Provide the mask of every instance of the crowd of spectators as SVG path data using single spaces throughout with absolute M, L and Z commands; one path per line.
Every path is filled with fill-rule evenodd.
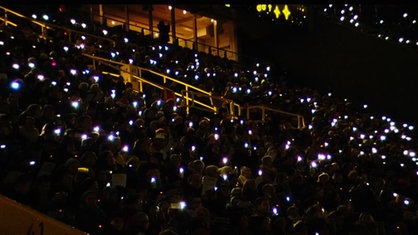
M 31 24 L 20 22 L 20 27 L 2 26 L 0 34 L 0 100 L 0 163 L 1 193 L 52 217 L 92 234 L 104 235 L 175 234 L 241 234 L 245 235 L 292 234 L 338 234 L 345 235 L 372 234 L 417 234 L 417 165 L 416 150 L 418 145 L 414 126 L 368 112 L 366 105 L 360 106 L 330 94 L 321 94 L 313 89 L 287 87 L 284 77 L 271 77 L 269 66 L 256 61 L 253 67 L 245 67 L 234 61 L 149 39 L 139 33 L 112 30 L 95 26 L 94 33 L 114 39 L 116 43 L 107 45 L 96 38 L 74 38 L 70 41 L 65 31 L 55 30 L 47 40 L 39 38 Z M 149 68 L 232 99 L 242 104 L 262 103 L 304 115 L 308 124 L 306 129 L 297 129 L 273 115 L 263 123 L 239 117 L 228 116 L 226 111 L 215 114 L 192 109 L 188 116 L 177 99 L 164 99 L 160 91 L 149 87 L 139 94 L 123 78 L 101 74 L 102 67 L 93 70 L 89 59 L 81 54 L 91 52 L 96 55 Z M 67 28 L 76 25 L 69 18 Z

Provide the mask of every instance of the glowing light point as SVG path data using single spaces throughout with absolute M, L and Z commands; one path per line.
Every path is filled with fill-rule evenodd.
M 287 5 L 285 5 L 283 11 L 282 11 L 284 15 L 286 20 L 288 20 L 289 17 L 291 13 L 289 10 Z
M 281 13 L 280 12 L 278 5 L 276 5 L 274 11 L 273 11 L 276 17 L 276 19 L 278 19 Z

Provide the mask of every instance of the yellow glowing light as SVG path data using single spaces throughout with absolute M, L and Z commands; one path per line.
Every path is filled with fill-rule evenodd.
M 260 5 L 259 3 L 256 7 L 257 11 L 260 12 L 262 11 L 261 3 Z
M 272 8 L 272 4 L 268 4 L 268 11 L 271 12 Z
M 267 8 L 266 4 L 262 4 L 261 6 L 263 11 L 266 11 L 266 6 Z
M 284 15 L 286 20 L 288 20 L 289 17 L 291 13 L 289 10 L 287 5 L 285 5 L 283 10 L 282 11 Z
M 230 4 L 225 4 L 226 7 L 230 7 Z
M 276 18 L 279 18 L 280 14 L 280 11 L 278 5 L 276 5 L 274 11 L 273 10 L 274 14 L 275 12 Z

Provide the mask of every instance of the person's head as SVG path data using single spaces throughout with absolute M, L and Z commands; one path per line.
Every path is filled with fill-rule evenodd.
M 148 231 L 149 227 L 149 218 L 148 214 L 142 211 L 139 211 L 135 213 L 132 218 L 131 228 L 132 230 L 130 231 L 139 232 L 143 232 Z
M 252 173 L 250 168 L 246 166 L 242 166 L 240 169 L 240 174 L 246 178 L 246 179 L 250 179 L 253 178 Z
M 257 214 L 266 216 L 270 215 L 270 211 L 271 207 L 270 205 L 270 201 L 268 198 L 264 197 L 258 197 L 255 201 L 255 211 Z

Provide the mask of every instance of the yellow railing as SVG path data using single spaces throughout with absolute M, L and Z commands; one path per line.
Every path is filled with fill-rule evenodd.
M 300 129 L 305 129 L 306 127 L 306 123 L 304 117 L 301 115 L 284 111 L 279 109 L 266 106 L 262 105 L 249 105 L 251 106 L 242 107 L 242 109 L 246 111 L 246 116 L 247 120 L 251 120 L 251 116 L 250 114 L 252 110 L 260 110 L 261 112 L 261 121 L 265 123 L 266 112 L 270 112 L 287 116 L 289 116 L 297 119 L 297 128 Z
M 227 50 L 214 46 L 208 45 L 203 43 L 197 42 L 197 46 L 193 40 L 177 37 L 176 35 L 176 39 L 179 46 L 191 49 L 196 49 L 201 52 L 208 53 L 212 53 L 219 56 L 227 58 L 231 60 L 238 61 L 238 53 L 233 51 Z M 95 15 L 94 19 L 99 22 L 106 22 L 107 27 L 119 26 L 122 25 L 130 30 L 143 33 L 145 35 L 149 35 L 153 38 L 156 37 L 152 34 L 159 31 L 157 29 L 152 32 L 149 28 L 142 24 L 140 24 L 130 19 L 130 22 L 127 23 L 126 20 L 119 17 L 107 14 L 103 16 Z M 172 39 L 172 34 L 170 31 L 169 36 L 169 43 L 174 44 L 173 37 Z
M 41 30 L 41 32 L 39 35 L 40 38 L 47 39 L 48 35 L 47 30 L 54 30 L 59 29 L 64 30 L 70 34 L 68 36 L 71 43 L 71 34 L 75 34 L 82 35 L 110 42 L 114 47 L 115 45 L 115 41 L 106 37 L 101 37 L 96 35 L 81 31 L 61 26 L 50 23 L 44 22 L 42 22 L 26 16 L 2 6 L 0 6 L 0 8 L 3 12 L 3 17 L 0 16 L 0 20 L 3 21 L 6 26 L 11 25 L 17 28 L 18 24 L 16 23 L 11 21 L 8 17 L 10 14 L 26 20 L 35 24 L 36 25 L 40 26 Z
M 184 102 L 183 104 L 186 108 L 186 113 L 190 114 L 190 107 L 195 107 L 196 104 L 201 107 L 217 113 L 218 111 L 218 105 L 221 106 L 225 104 L 228 105 L 228 111 L 230 116 L 241 115 L 241 107 L 233 101 L 222 97 L 214 96 L 212 93 L 178 80 L 157 72 L 144 68 L 119 62 L 104 58 L 91 55 L 84 53 L 83 55 L 93 60 L 93 69 L 96 69 L 98 63 L 103 64 L 109 67 L 117 70 L 123 73 L 128 74 L 130 78 L 124 78 L 126 82 L 131 82 L 134 88 L 140 92 L 144 91 L 143 84 L 151 85 L 164 91 L 164 95 L 167 92 L 172 92 L 177 97 L 181 98 Z M 162 79 L 162 84 L 167 84 L 167 80 L 183 86 L 181 93 L 176 92 L 163 85 L 144 79 L 144 73 L 152 74 Z M 135 68 L 136 73 L 132 73 L 131 71 L 125 71 L 120 68 Z M 202 101 L 202 98 L 207 100 L 208 102 Z M 118 76 L 121 74 L 112 74 Z M 213 104 L 215 100 L 217 105 Z
M 2 6 L 0 6 L 0 9 L 3 10 L 3 17 L 0 18 L 0 20 L 2 20 L 6 26 L 10 24 L 11 25 L 16 27 L 18 26 L 17 23 L 15 23 L 9 20 L 8 15 L 9 17 L 9 14 L 25 19 L 41 27 L 41 32 L 39 36 L 42 38 L 47 39 L 47 29 L 54 29 L 45 23 L 38 21 L 14 11 L 6 8 Z
M 261 121 L 265 122 L 266 111 L 268 111 L 297 118 L 297 125 L 299 129 L 305 128 L 306 124 L 303 116 L 300 115 L 261 105 L 256 105 L 245 107 L 240 107 L 240 105 L 229 99 L 213 96 L 212 93 L 170 77 L 142 67 L 133 66 L 137 68 L 137 73 L 121 71 L 121 67 L 113 67 L 114 64 L 127 67 L 131 65 L 87 54 L 83 55 L 90 58 L 93 60 L 93 67 L 96 67 L 96 61 L 103 63 L 107 63 L 107 65 L 114 68 L 118 71 L 130 74 L 128 76 L 135 78 L 128 81 L 133 83 L 138 82 L 138 91 L 143 92 L 143 84 L 151 85 L 164 91 L 164 93 L 171 91 L 177 97 L 183 98 L 185 103 L 183 104 L 186 108 L 187 114 L 191 111 L 188 109 L 196 104 L 201 106 L 216 113 L 218 110 L 218 106 L 214 105 L 214 100 L 222 106 L 226 104 L 230 115 L 233 116 L 240 116 L 243 109 L 246 110 L 246 114 L 248 121 L 250 118 L 250 110 L 261 110 Z M 3 10 L 3 17 L 0 16 L 0 20 L 4 22 L 5 25 L 11 25 L 17 27 L 17 23 L 12 22 L 8 17 L 10 14 L 27 20 L 41 27 L 40 37 L 46 39 L 47 39 L 47 30 L 52 30 L 59 29 L 67 31 L 70 35 L 69 38 L 71 41 L 71 33 L 88 36 L 110 42 L 114 47 L 115 41 L 105 37 L 101 37 L 96 35 L 48 23 L 41 22 L 4 7 L 0 5 L 0 9 Z M 184 86 L 184 88 L 181 93 L 175 92 L 164 86 L 147 80 L 142 77 L 144 72 L 150 73 L 162 78 L 165 85 L 168 80 Z M 195 99 L 195 97 L 205 97 L 210 101 L 210 105 Z
M 182 90 L 183 97 L 187 95 L 185 94 L 188 93 L 190 98 L 191 96 L 193 101 L 191 102 L 195 102 L 196 98 L 195 97 L 210 99 L 213 103 L 212 107 L 208 107 L 209 109 L 213 109 L 213 110 L 216 114 L 219 110 L 219 106 L 227 109 L 228 113 L 228 115 L 233 117 L 236 116 L 241 116 L 241 106 L 233 101 L 233 100 L 218 96 L 204 94 L 200 92 Z M 193 107 L 194 103 L 192 103 L 190 107 Z

